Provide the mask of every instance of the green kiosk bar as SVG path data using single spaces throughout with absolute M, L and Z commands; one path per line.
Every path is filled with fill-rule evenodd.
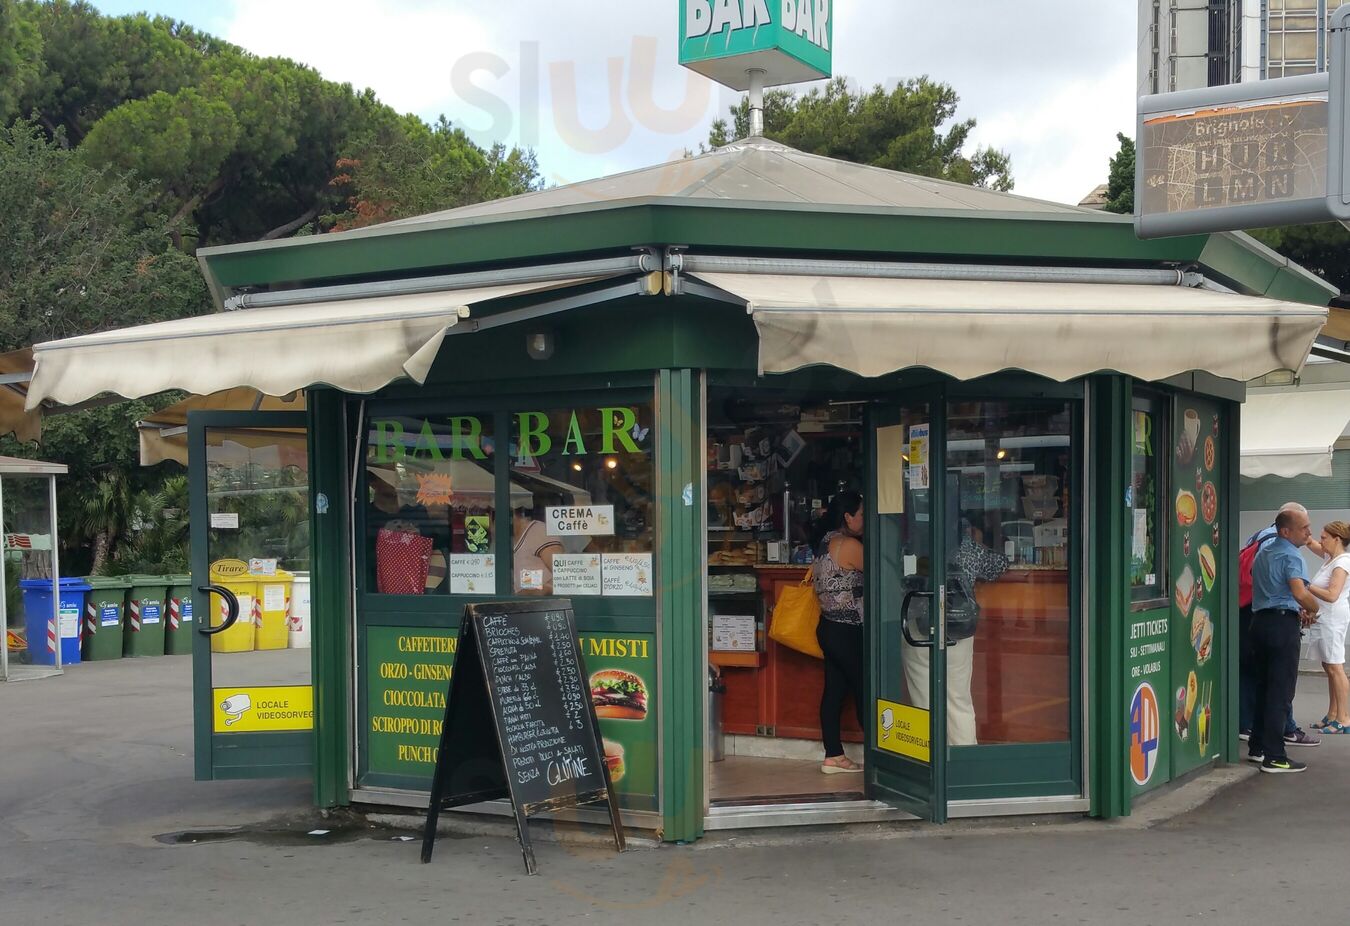
M 548 594 L 572 600 L 592 693 L 628 824 L 683 842 L 716 828 L 1055 812 L 1115 818 L 1161 784 L 1236 757 L 1238 437 L 1246 382 L 1274 371 L 1299 371 L 1327 320 L 1328 286 L 1240 233 L 1138 241 L 1128 218 L 836 161 L 753 138 L 670 164 L 362 230 L 202 251 L 219 314 L 39 345 L 31 398 L 73 405 L 105 391 L 132 397 L 177 388 L 204 399 L 238 389 L 235 407 L 188 413 L 194 577 L 193 595 L 198 777 L 310 776 L 317 805 L 424 805 L 464 605 Z M 863 775 L 821 775 L 820 662 L 772 639 L 776 600 L 810 568 L 831 498 L 855 490 L 864 499 L 866 703 L 845 711 L 844 743 Z M 260 647 L 277 615 L 292 615 L 287 574 L 312 579 L 305 647 Z M 302 395 L 291 411 L 254 411 L 257 397 Z

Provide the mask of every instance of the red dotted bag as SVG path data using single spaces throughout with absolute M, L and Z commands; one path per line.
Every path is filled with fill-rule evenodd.
M 425 591 L 433 539 L 414 532 L 393 530 L 385 528 L 378 531 L 376 545 L 377 589 L 380 594 L 419 595 Z

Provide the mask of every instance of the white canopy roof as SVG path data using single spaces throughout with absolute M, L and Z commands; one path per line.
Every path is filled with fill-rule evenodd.
M 421 294 L 386 296 L 225 312 L 105 332 L 39 344 L 33 349 L 36 365 L 26 401 L 30 410 L 46 399 L 71 406 L 107 391 L 131 399 L 175 388 L 202 395 L 245 385 L 269 395 L 282 396 L 311 385 L 328 384 L 352 393 L 370 393 L 403 376 L 423 383 L 447 333 L 476 303 L 555 288 L 559 282 L 534 282 Z
M 1059 282 L 1039 283 L 698 272 L 697 278 L 746 301 L 760 335 L 759 366 L 761 373 L 781 373 L 824 363 L 870 377 L 911 367 L 928 367 L 965 380 L 1009 369 L 1020 369 L 1063 381 L 1097 371 L 1113 370 L 1152 382 L 1197 369 L 1243 382 L 1277 369 L 1300 369 L 1328 315 L 1325 308 L 1179 286 Z
M 1303 474 L 1331 477 L 1334 445 L 1350 425 L 1350 389 L 1311 390 L 1301 389 L 1287 392 L 1251 392 L 1243 407 L 1241 421 L 1241 476 L 1248 477 L 1275 476 L 1290 478 Z

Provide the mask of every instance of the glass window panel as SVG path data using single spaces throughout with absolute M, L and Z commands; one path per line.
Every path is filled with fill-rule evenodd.
M 1290 11 L 1299 10 L 1304 10 L 1315 11 L 1318 7 L 1318 0 L 1284 0 L 1283 8 Z
M 1316 67 L 1311 65 L 1300 65 L 1298 66 L 1289 66 L 1285 68 L 1283 72 L 1284 76 L 1296 76 L 1316 73 Z
M 1315 61 L 1317 53 L 1317 33 L 1290 33 L 1285 35 L 1284 42 L 1284 58 L 1286 62 L 1295 61 Z
M 490 595 L 495 593 L 494 541 L 496 528 L 493 422 L 492 413 L 423 416 L 372 415 L 368 431 L 366 521 L 367 587 L 383 594 L 459 594 Z
M 652 555 L 655 523 L 652 412 L 651 403 L 580 405 L 514 413 L 511 449 L 512 581 L 514 593 L 527 595 L 650 597 L 653 589 Z
M 1268 47 L 1268 54 L 1272 70 L 1278 66 L 1278 64 L 1284 60 L 1284 40 L 1283 35 L 1272 33 L 1269 38 Z
M 1284 31 L 1288 32 L 1301 31 L 1316 31 L 1318 27 L 1318 21 L 1316 16 L 1286 16 L 1284 26 Z
M 1164 432 L 1159 403 L 1147 398 L 1136 398 L 1132 415 L 1132 461 L 1130 543 L 1131 598 L 1134 602 L 1166 598 L 1165 559 L 1159 542 L 1165 534 L 1159 528 L 1166 523 L 1161 506 L 1167 495 L 1163 488 L 1164 458 L 1160 452 L 1159 438 Z
M 978 604 L 978 618 L 972 639 L 957 642 L 948 649 L 949 725 L 954 746 L 972 744 L 962 733 L 961 709 L 974 712 L 973 735 L 979 743 L 1054 742 L 1070 739 L 1071 644 L 1069 587 L 1072 523 L 1076 513 L 1076 479 L 1072 441 L 1073 406 L 1067 402 L 1026 401 L 956 402 L 949 404 L 947 478 L 948 621 L 949 639 L 954 637 L 951 618 L 964 598 L 973 597 Z

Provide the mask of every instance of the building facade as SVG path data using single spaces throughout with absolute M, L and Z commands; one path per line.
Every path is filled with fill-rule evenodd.
M 1314 73 L 1327 69 L 1327 25 L 1338 4 L 1333 0 L 1139 0 L 1137 94 L 1146 95 Z

